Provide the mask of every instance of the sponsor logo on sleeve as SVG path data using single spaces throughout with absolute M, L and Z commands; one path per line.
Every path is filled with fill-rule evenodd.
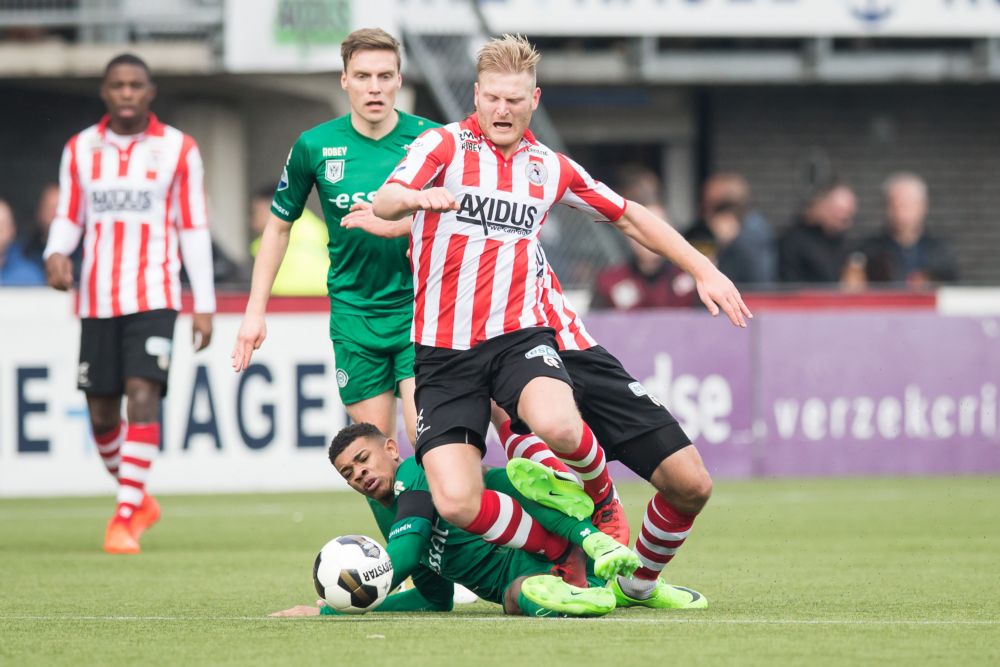
M 276 190 L 280 192 L 288 188 L 289 181 L 287 169 L 286 165 L 282 170 L 281 176 L 278 184 Z
M 345 388 L 349 381 L 349 376 L 347 372 L 342 369 L 337 369 L 336 374 L 336 380 L 339 388 Z

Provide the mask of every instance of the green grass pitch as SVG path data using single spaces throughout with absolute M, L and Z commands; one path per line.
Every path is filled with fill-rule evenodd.
M 143 540 L 144 553 L 137 557 L 111 557 L 100 552 L 103 529 L 113 505 L 111 498 L 0 500 L 0 665 L 256 665 L 260 664 L 395 665 L 672 665 L 1000 665 L 1000 477 L 722 482 L 679 556 L 667 569 L 668 580 L 698 589 L 710 598 L 711 609 L 701 612 L 658 612 L 642 609 L 618 610 L 604 619 L 582 620 L 508 618 L 496 606 L 481 602 L 439 615 L 370 614 L 351 618 L 267 619 L 267 612 L 316 600 L 311 581 L 311 561 L 324 541 L 344 533 L 378 534 L 362 499 L 351 493 L 161 497 L 164 518 Z M 643 484 L 626 484 L 621 490 L 636 532 L 649 492 Z

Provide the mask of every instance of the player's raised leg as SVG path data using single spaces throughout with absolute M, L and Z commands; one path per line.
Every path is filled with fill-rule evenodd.
M 442 518 L 468 532 L 482 536 L 488 542 L 556 558 L 567 551 L 569 544 L 565 538 L 551 533 L 538 523 L 509 495 L 484 488 L 482 478 L 481 449 L 460 441 L 454 443 L 435 446 L 422 452 L 421 464 L 425 471 L 435 507 Z
M 526 384 L 517 403 L 517 415 L 554 451 L 559 458 L 583 480 L 584 489 L 594 501 L 595 510 L 592 521 L 602 530 L 626 546 L 629 541 L 629 530 L 626 516 L 616 495 L 606 464 L 605 454 L 590 429 L 583 421 L 577 409 L 572 390 L 569 385 L 550 377 L 537 377 Z
M 590 499 L 578 485 L 557 479 L 555 472 L 545 466 L 526 459 L 515 459 L 508 462 L 506 470 L 495 469 L 488 472 L 485 477 L 487 487 L 507 493 L 516 499 L 530 515 L 552 533 L 564 536 L 575 545 L 579 546 L 594 563 L 594 573 L 602 579 L 609 580 L 618 574 L 629 575 L 640 566 L 640 561 L 633 551 L 599 530 L 589 519 L 589 509 L 574 516 L 558 508 L 565 506 L 590 505 Z M 576 565 L 571 558 L 561 568 L 569 571 L 567 581 L 573 583 L 586 580 L 585 561 L 580 572 L 573 571 Z M 567 502 L 568 498 L 574 498 L 576 502 Z

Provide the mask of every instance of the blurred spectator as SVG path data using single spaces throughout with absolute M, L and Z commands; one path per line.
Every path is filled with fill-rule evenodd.
M 958 280 L 957 260 L 950 247 L 926 232 L 925 225 L 928 208 L 928 195 L 926 183 L 920 176 L 912 173 L 898 173 L 889 177 L 882 186 L 885 203 L 885 229 L 865 242 L 862 247 L 866 277 L 871 282 L 890 282 L 905 283 L 912 288 L 925 287 L 934 282 L 948 282 Z
M 767 282 L 759 258 L 755 256 L 746 236 L 742 234 L 741 210 L 738 204 L 732 201 L 720 201 L 706 211 L 704 217 L 685 233 L 685 238 L 696 248 L 707 257 L 729 278 L 736 284 Z
M 25 256 L 23 246 L 16 237 L 17 233 L 15 220 L 12 209 L 5 200 L 0 199 L 0 286 L 21 286 L 44 285 L 46 281 L 44 270 Z
M 594 286 L 591 309 L 612 308 L 623 310 L 663 307 L 690 307 L 696 302 L 695 283 L 691 277 L 660 256 L 631 239 L 627 239 L 631 253 L 625 264 L 610 267 L 599 272 Z M 646 204 L 647 208 L 655 215 L 666 219 L 666 211 L 659 204 Z
M 42 255 L 48 239 L 49 230 L 56 215 L 59 195 L 59 187 L 57 183 L 48 182 L 42 188 L 35 212 L 34 226 L 27 235 L 24 252 L 26 257 L 37 264 L 44 271 L 44 262 Z M 74 278 L 79 278 L 79 262 L 82 255 L 82 245 L 78 247 L 71 258 L 74 262 L 75 271 Z
M 740 174 L 733 172 L 719 172 L 710 176 L 703 185 L 700 206 L 702 220 L 706 219 L 709 213 L 728 203 L 734 206 L 740 221 L 740 227 L 737 245 L 749 253 L 750 266 L 741 269 L 749 272 L 747 279 L 739 281 L 724 268 L 720 267 L 734 281 L 752 283 L 771 283 L 777 280 L 777 255 L 775 238 L 771 226 L 759 211 L 749 209 L 750 199 L 750 189 L 747 180 Z
M 647 206 L 654 204 L 661 206 L 660 211 L 666 213 L 662 208 L 662 189 L 660 180 L 657 174 L 645 166 L 637 163 L 630 163 L 619 166 L 616 173 L 616 185 L 615 190 L 623 197 Z
M 782 282 L 799 283 L 838 283 L 847 279 L 851 275 L 848 264 L 850 248 L 846 232 L 852 227 L 857 209 L 856 196 L 848 185 L 835 181 L 816 190 L 806 203 L 792 227 L 783 234 L 779 243 L 779 275 Z
M 305 207 L 301 216 L 292 224 L 287 249 L 271 290 L 271 295 L 290 296 L 327 296 L 327 278 L 330 262 L 327 247 L 329 237 L 325 223 Z M 254 237 L 250 245 L 250 254 L 256 258 L 262 234 L 267 223 L 276 186 L 259 188 L 254 194 L 251 204 L 250 226 Z

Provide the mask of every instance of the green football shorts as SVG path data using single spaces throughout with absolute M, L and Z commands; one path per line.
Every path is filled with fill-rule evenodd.
M 391 390 L 398 396 L 398 383 L 405 379 L 414 377 L 414 347 L 410 339 L 412 320 L 412 311 L 384 315 L 368 316 L 339 313 L 330 313 L 330 336 L 333 344 L 336 367 L 336 378 L 342 402 L 348 406 Z

